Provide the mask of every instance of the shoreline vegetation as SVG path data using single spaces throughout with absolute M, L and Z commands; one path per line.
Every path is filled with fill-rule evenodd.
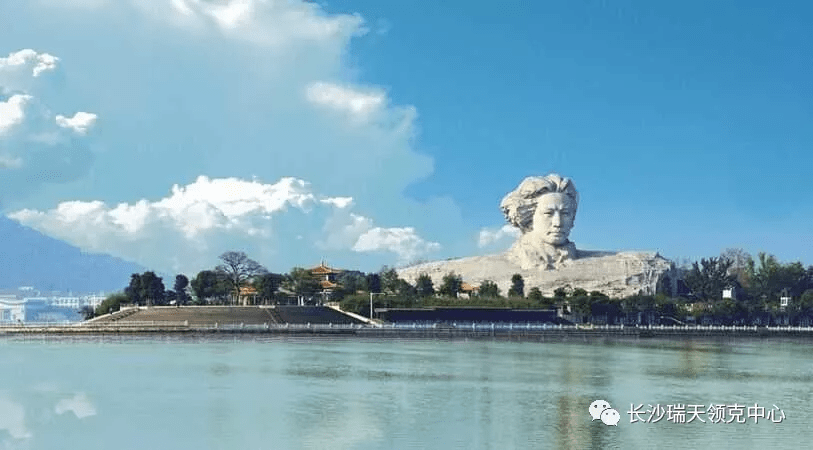
M 295 267 L 288 273 L 272 273 L 242 252 L 231 251 L 220 255 L 221 263 L 212 270 L 203 270 L 190 280 L 183 274 L 176 275 L 173 290 L 165 289 L 162 279 L 153 272 L 132 275 L 130 283 L 122 292 L 111 295 L 94 310 L 84 310 L 85 318 L 89 319 L 118 311 L 124 305 L 147 306 L 172 305 L 180 306 L 209 305 L 319 305 L 330 303 L 340 306 L 342 310 L 366 318 L 381 318 L 381 311 L 402 308 L 498 308 L 555 310 L 564 323 L 602 325 L 647 326 L 673 325 L 680 326 L 813 326 L 813 266 L 804 267 L 801 262 L 783 263 L 767 253 L 759 253 L 756 259 L 742 249 L 727 249 L 718 257 L 704 258 L 691 264 L 684 261 L 673 272 L 674 280 L 666 276 L 659 280 L 654 294 L 640 294 L 622 298 L 611 298 L 599 291 L 588 292 L 577 287 L 563 286 L 556 288 L 551 295 L 543 295 L 539 286 L 526 286 L 520 274 L 513 275 L 509 291 L 505 295 L 493 281 L 485 281 L 478 286 L 472 286 L 455 273 L 446 274 L 440 286 L 435 286 L 428 275 L 420 275 L 414 285 L 398 277 L 397 270 L 385 266 L 379 272 L 367 273 L 355 270 L 335 270 L 323 264 L 311 269 Z

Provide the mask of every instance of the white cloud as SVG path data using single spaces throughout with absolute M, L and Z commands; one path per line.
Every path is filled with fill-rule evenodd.
M 352 36 L 364 34 L 368 31 L 363 27 L 364 21 L 360 16 L 344 14 L 328 15 L 316 3 L 301 1 L 256 0 L 231 0 L 216 2 L 208 0 L 159 0 L 148 2 L 132 0 L 131 4 L 153 18 L 165 21 L 179 27 L 201 30 L 211 27 L 219 31 L 225 36 L 257 44 L 278 48 L 283 48 L 303 41 L 320 42 L 330 41 L 337 38 L 346 39 Z
M 396 253 L 399 258 L 399 263 L 405 263 L 418 257 L 436 251 L 440 249 L 440 244 L 435 242 L 429 242 L 418 236 L 414 228 L 410 227 L 398 228 L 387 228 L 375 227 L 368 230 L 359 237 L 353 248 L 354 251 L 364 252 L 377 251 L 388 251 Z
M 73 397 L 60 400 L 55 406 L 54 410 L 56 414 L 60 415 L 71 411 L 79 420 L 88 417 L 93 416 L 97 414 L 95 407 L 84 393 L 78 393 Z
M 57 115 L 55 119 L 58 126 L 69 129 L 80 135 L 85 135 L 90 127 L 93 126 L 97 119 L 97 115 L 92 113 L 82 112 L 78 112 L 71 118 L 61 115 Z
M 401 259 L 408 259 L 437 249 L 439 244 L 423 241 L 413 228 L 375 228 L 371 219 L 349 212 L 354 202 L 348 197 L 328 197 L 316 194 L 306 181 L 286 177 L 273 184 L 235 179 L 211 179 L 201 176 L 192 184 L 182 187 L 174 185 L 169 196 L 154 202 L 141 200 L 133 204 L 122 203 L 111 207 L 99 201 L 85 202 L 77 201 L 63 202 L 51 211 L 21 210 L 8 215 L 15 220 L 87 250 L 109 253 L 160 271 L 194 273 L 213 264 L 220 253 L 233 248 L 248 248 L 261 260 L 276 254 L 290 255 L 295 252 L 315 259 L 318 250 L 326 249 L 361 252 L 381 251 L 394 253 Z M 292 244 L 295 235 L 304 235 L 308 247 L 302 248 L 302 243 Z
M 432 174 L 434 159 L 417 148 L 417 110 L 410 105 L 395 105 L 384 88 L 362 83 L 349 55 L 351 39 L 366 32 L 360 15 L 327 12 L 316 3 L 295 1 L 227 0 L 86 1 L 74 12 L 59 10 L 65 17 L 52 34 L 75 32 L 77 44 L 62 41 L 59 56 L 70 62 L 70 72 L 60 89 L 87 97 L 87 103 L 65 102 L 73 113 L 84 105 L 104 120 L 104 127 L 89 127 L 86 136 L 58 126 L 53 114 L 48 119 L 60 135 L 39 133 L 40 140 L 53 136 L 93 143 L 92 170 L 81 171 L 79 163 L 73 165 L 72 182 L 42 189 L 6 202 L 6 210 L 18 210 L 18 220 L 88 251 L 108 252 L 159 270 L 167 264 L 167 248 L 183 264 L 196 269 L 211 266 L 223 250 L 245 250 L 259 260 L 274 261 L 325 256 L 339 263 L 345 256 L 357 265 L 392 264 L 393 254 L 400 258 L 440 248 L 464 254 L 460 246 L 446 245 L 449 236 L 473 248 L 457 207 L 450 198 L 409 199 L 404 189 Z M 268 209 L 255 199 L 223 203 L 216 198 L 228 189 L 252 189 L 243 181 L 254 176 L 264 180 L 308 180 L 314 184 L 302 192 L 305 208 L 282 192 L 284 210 Z M 34 13 L 48 13 L 43 4 L 72 6 L 70 0 L 41 0 Z M 122 45 L 118 52 L 108 53 L 102 43 L 111 38 Z M 166 187 L 181 182 L 184 195 L 166 194 Z M 16 151 L 7 158 L 22 158 L 23 167 L 31 166 L 28 156 Z M 230 179 L 240 183 L 215 187 L 210 184 Z M 202 173 L 208 176 L 206 183 L 189 183 Z M 435 233 L 427 241 L 416 235 L 425 230 Z M 341 197 L 322 197 L 313 192 L 338 193 Z M 103 200 L 80 204 L 65 199 Z M 206 191 L 191 201 L 196 188 Z M 301 187 L 292 181 L 291 194 Z
M 76 136 L 85 136 L 97 117 L 94 113 L 78 112 L 72 117 L 54 114 L 29 89 L 35 89 L 39 86 L 32 83 L 32 79 L 55 68 L 58 58 L 48 54 L 27 49 L 12 53 L 6 58 L 0 58 L 0 92 L 16 92 L 3 101 L 0 96 L 0 189 L 5 200 L 28 196 L 44 183 L 59 183 L 73 180 L 87 172 L 93 159 L 93 155 L 84 143 L 76 140 Z
M 44 72 L 56 69 L 59 58 L 46 53 L 38 53 L 31 49 L 24 49 L 10 53 L 8 57 L 0 57 L 0 71 L 19 68 L 22 69 L 30 69 L 32 77 L 37 77 Z
M 8 133 L 12 128 L 22 123 L 25 117 L 25 105 L 33 98 L 29 95 L 24 95 L 18 94 L 12 96 L 4 102 L 0 101 L 0 138 L 4 134 Z
M 383 109 L 386 104 L 386 97 L 384 93 L 378 90 L 365 92 L 348 86 L 340 86 L 332 83 L 322 82 L 315 82 L 307 87 L 306 97 L 310 102 L 349 114 L 356 121 L 367 121 L 372 116 Z
M 519 229 L 511 225 L 507 224 L 498 229 L 485 228 L 480 231 L 478 237 L 478 246 L 482 248 L 494 245 L 495 246 L 506 246 L 507 243 L 512 242 L 522 234 Z

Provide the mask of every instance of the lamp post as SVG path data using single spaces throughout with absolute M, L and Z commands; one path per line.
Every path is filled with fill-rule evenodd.
M 384 293 L 383 292 L 377 293 L 370 292 L 370 319 L 372 322 L 373 318 L 373 296 L 376 295 L 384 295 Z

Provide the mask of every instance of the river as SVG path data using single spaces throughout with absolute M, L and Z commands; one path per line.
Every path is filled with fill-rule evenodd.
M 792 342 L 778 339 L 696 340 L 651 339 L 592 342 L 512 342 L 488 340 L 378 340 L 370 338 L 297 338 L 255 335 L 230 335 L 225 337 L 129 336 L 96 337 L 11 337 L 0 339 L 0 449 L 408 449 L 681 448 L 801 448 L 813 439 L 812 412 L 813 348 L 804 341 Z M 588 408 L 594 400 L 605 400 L 621 416 L 615 427 L 593 419 Z

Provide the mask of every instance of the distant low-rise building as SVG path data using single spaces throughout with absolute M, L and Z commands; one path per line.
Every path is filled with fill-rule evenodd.
M 460 291 L 458 293 L 458 297 L 470 298 L 479 294 L 479 287 L 473 285 L 466 282 L 462 282 L 460 287 Z
M 25 319 L 25 302 L 21 300 L 17 300 L 15 295 L 13 298 L 0 298 L 0 322 L 5 323 L 23 322 Z
M 43 322 L 60 322 L 81 320 L 81 310 L 86 307 L 95 308 L 104 300 L 103 296 L 92 295 L 86 296 L 29 296 L 21 298 L 17 295 L 6 294 L 0 297 L 0 323 Z M 20 289 L 21 293 L 38 294 L 40 291 Z

